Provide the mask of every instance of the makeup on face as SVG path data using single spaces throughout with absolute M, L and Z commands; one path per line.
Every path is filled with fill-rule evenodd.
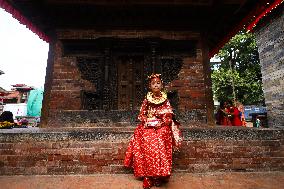
M 154 94 L 159 94 L 160 90 L 161 92 L 162 87 L 162 83 L 161 79 L 157 78 L 153 78 L 152 80 L 151 78 L 150 87 L 150 88 Z

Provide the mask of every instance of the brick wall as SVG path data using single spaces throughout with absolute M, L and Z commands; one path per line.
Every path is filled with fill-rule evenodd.
M 124 168 L 123 165 L 124 154 L 130 138 L 134 129 L 129 129 L 122 132 L 118 129 L 105 129 L 65 130 L 40 129 L 33 131 L 15 131 L 13 130 L 0 132 L 0 175 L 43 175 L 66 174 L 118 173 L 131 173 L 131 170 Z M 284 130 L 274 129 L 225 128 L 221 127 L 219 128 L 188 128 L 183 130 L 184 140 L 182 148 L 179 152 L 174 154 L 174 172 L 197 172 L 220 171 L 284 171 Z
M 55 45 L 54 65 L 53 70 L 53 74 L 51 88 L 51 95 L 49 103 L 50 110 L 57 110 L 55 109 L 64 110 L 77 110 L 81 108 L 80 91 L 83 88 L 89 90 L 95 90 L 95 86 L 91 83 L 86 80 L 82 79 L 81 74 L 77 66 L 76 59 L 75 57 L 65 57 L 63 54 L 62 44 L 58 41 Z
M 284 9 L 282 5 L 282 10 L 278 10 L 280 16 L 276 16 L 271 20 L 267 21 L 267 24 L 256 31 L 256 36 L 261 66 L 263 86 L 265 101 L 267 107 L 268 115 L 268 126 L 284 126 L 284 63 Z
M 95 84 L 83 79 L 77 65 L 76 57 L 68 56 L 65 55 L 61 40 L 84 39 L 95 39 L 101 37 L 134 38 L 159 37 L 163 39 L 188 40 L 199 41 L 196 50 L 196 55 L 193 57 L 187 57 L 183 58 L 183 65 L 177 79 L 171 82 L 167 87 L 168 90 L 176 90 L 178 93 L 179 103 L 177 112 L 179 120 L 183 123 L 196 122 L 200 122 L 204 123 L 212 121 L 213 109 L 212 92 L 206 92 L 206 90 L 211 90 L 210 82 L 205 81 L 211 77 L 205 77 L 211 73 L 204 67 L 205 59 L 203 58 L 208 58 L 207 52 L 203 49 L 200 35 L 198 33 L 186 32 L 140 31 L 123 31 L 125 30 L 99 32 L 94 30 L 57 30 L 58 39 L 52 43 L 50 48 L 54 51 L 49 58 L 49 62 L 52 72 L 49 77 L 49 81 L 47 81 L 46 88 L 48 95 L 45 96 L 43 108 L 43 118 L 42 127 L 93 127 L 106 125 L 115 124 L 119 122 L 127 122 L 132 124 L 136 121 L 137 112 L 132 112 L 100 111 L 90 111 L 82 110 L 81 97 L 81 90 L 96 91 Z M 105 118 L 98 119 L 100 114 Z M 111 114 L 109 117 L 103 116 Z

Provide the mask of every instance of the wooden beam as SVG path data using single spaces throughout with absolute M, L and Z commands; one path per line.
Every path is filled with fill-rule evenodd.
M 205 6 L 210 6 L 214 4 L 215 2 L 219 4 L 232 5 L 240 4 L 240 5 L 247 1 L 248 0 L 217 0 L 219 1 L 211 0 L 174 0 L 176 1 L 168 0 L 107 0 L 95 0 L 97 1 L 91 0 L 45 0 L 44 3 L 49 4 L 59 4 L 63 5 L 74 4 L 82 4 L 103 5 L 184 5 Z M 25 0 L 28 1 L 30 0 Z
M 97 1 L 89 0 L 79 0 L 81 1 L 75 0 L 45 0 L 44 2 L 47 4 L 59 4 L 63 5 L 74 4 L 83 4 L 102 5 L 191 5 L 206 6 L 211 5 L 213 0 L 174 0 L 176 1 L 168 0 L 107 0 L 95 0 Z M 235 0 L 234 0 L 232 1 L 237 1 Z M 229 0 L 231 1 L 233 0 Z

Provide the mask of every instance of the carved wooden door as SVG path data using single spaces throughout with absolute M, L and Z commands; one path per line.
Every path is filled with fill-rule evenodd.
M 135 110 L 139 109 L 143 99 L 144 92 L 143 79 L 144 81 L 143 74 L 143 66 L 144 58 L 145 57 L 141 56 L 136 55 L 138 56 L 123 56 L 117 57 L 118 71 L 118 109 L 121 110 Z

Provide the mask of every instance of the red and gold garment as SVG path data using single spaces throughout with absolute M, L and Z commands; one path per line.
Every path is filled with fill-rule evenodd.
M 232 107 L 231 110 L 232 115 L 233 113 L 232 125 L 235 126 L 242 126 L 242 124 L 240 112 L 237 107 Z
M 146 176 L 149 177 L 170 176 L 172 168 L 172 157 L 173 147 L 177 147 L 180 146 L 181 140 L 181 133 L 179 129 L 179 124 L 175 121 L 173 121 L 173 113 L 172 108 L 168 100 L 164 94 L 159 101 L 155 101 L 148 95 L 152 95 L 148 93 L 147 98 L 143 101 L 138 118 L 141 122 L 135 130 L 134 134 L 131 139 L 128 147 L 126 153 L 124 164 L 127 167 L 132 167 L 134 170 L 134 175 L 137 177 L 142 177 Z M 160 126 L 156 123 L 161 122 Z

